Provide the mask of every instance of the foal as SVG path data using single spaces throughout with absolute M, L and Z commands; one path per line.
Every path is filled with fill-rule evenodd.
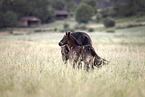
M 79 67 L 81 61 L 83 61 L 85 63 L 85 67 L 88 72 L 89 68 L 92 69 L 94 69 L 94 65 L 96 65 L 100 62 L 101 62 L 102 59 L 96 54 L 94 48 L 90 45 L 79 46 L 76 40 L 70 33 L 71 32 L 66 32 L 66 36 L 67 36 L 65 40 L 63 41 L 63 45 L 69 46 L 68 47 L 70 50 L 69 54 L 69 58 L 71 59 L 73 63 L 72 64 L 74 68 L 77 66 Z
M 61 48 L 62 60 L 63 60 L 65 65 L 67 65 L 67 61 L 69 58 L 69 49 L 67 45 L 63 45 Z

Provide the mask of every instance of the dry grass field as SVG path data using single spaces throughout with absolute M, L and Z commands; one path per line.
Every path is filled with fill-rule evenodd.
M 90 72 L 87 72 L 83 70 L 78 70 L 72 69 L 70 65 L 66 68 L 63 63 L 61 59 L 60 46 L 59 48 L 58 43 L 63 36 L 63 33 L 39 33 L 27 35 L 12 35 L 0 36 L 0 97 L 145 97 L 145 27 L 135 27 L 137 28 L 132 28 L 120 30 L 116 30 L 116 33 L 97 32 L 93 33 L 88 33 L 93 41 L 93 45 L 98 55 L 110 61 L 109 65 L 103 66 L 103 67 Z

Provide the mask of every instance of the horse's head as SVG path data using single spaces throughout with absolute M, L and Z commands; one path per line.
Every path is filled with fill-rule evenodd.
M 59 46 L 64 46 L 62 45 L 68 44 L 69 41 L 71 37 L 71 33 L 72 32 L 68 31 L 66 32 L 65 33 L 65 34 L 61 41 L 59 42 Z

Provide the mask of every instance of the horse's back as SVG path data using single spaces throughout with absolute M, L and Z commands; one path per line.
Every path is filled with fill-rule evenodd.
M 82 31 L 78 31 L 71 33 L 72 36 L 76 38 L 77 41 L 80 46 L 85 45 L 91 45 L 92 47 L 92 41 L 89 35 Z

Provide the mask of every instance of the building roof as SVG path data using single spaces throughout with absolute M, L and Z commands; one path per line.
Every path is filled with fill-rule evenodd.
M 26 20 L 29 21 L 27 20 L 32 21 L 41 21 L 39 18 L 31 16 L 27 17 L 24 17 L 20 19 L 20 21 L 24 21 Z
M 63 10 L 64 11 L 60 11 L 58 10 L 54 12 L 56 13 L 54 14 L 59 15 L 68 15 L 68 12 Z

